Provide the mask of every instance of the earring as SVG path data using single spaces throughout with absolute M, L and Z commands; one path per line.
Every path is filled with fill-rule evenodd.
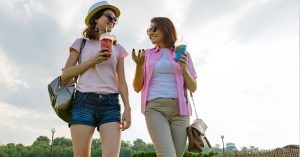
M 94 22 L 92 22 L 91 25 L 92 25 L 91 29 L 94 29 L 95 32 L 99 32 L 99 28 L 96 27 L 96 23 Z

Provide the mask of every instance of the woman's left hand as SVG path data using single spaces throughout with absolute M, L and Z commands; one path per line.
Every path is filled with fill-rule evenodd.
M 181 54 L 181 57 L 179 59 L 178 63 L 179 63 L 182 70 L 187 70 L 188 68 L 188 59 L 186 51 L 182 56 Z
M 121 130 L 123 131 L 127 129 L 131 126 L 131 109 L 129 108 L 125 108 L 123 113 L 122 115 L 121 126 Z

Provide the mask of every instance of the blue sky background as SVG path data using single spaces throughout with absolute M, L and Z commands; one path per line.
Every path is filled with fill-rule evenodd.
M 111 3 L 119 7 L 121 11 L 121 16 L 117 25 L 113 32 L 124 47 L 130 53 L 132 48 L 149 48 L 153 46 L 146 35 L 146 30 L 149 26 L 151 18 L 157 16 L 165 16 L 170 18 L 176 26 L 179 36 L 183 36 L 189 42 L 188 51 L 191 53 L 198 77 L 198 88 L 194 95 L 199 114 L 208 124 L 207 135 L 213 145 L 221 143 L 221 135 L 225 135 L 224 142 L 234 142 L 238 148 L 245 146 L 256 146 L 263 149 L 270 149 L 284 146 L 288 144 L 299 144 L 299 0 L 199 0 L 151 0 L 140 1 L 128 0 L 124 1 L 112 0 Z M 60 74 L 68 55 L 68 48 L 76 38 L 80 37 L 85 26 L 84 21 L 88 9 L 96 0 L 1 0 L 0 5 L 0 74 L 2 81 L 0 81 L 0 144 L 15 143 L 22 143 L 29 146 L 39 135 L 51 136 L 50 128 L 56 128 L 55 137 L 61 136 L 70 137 L 68 126 L 57 118 L 50 105 L 47 90 L 47 84 L 55 77 Z M 126 77 L 129 88 L 132 111 L 133 123 L 131 128 L 123 133 L 123 140 L 132 141 L 138 138 L 150 142 L 143 116 L 140 112 L 140 94 L 135 93 L 132 87 L 132 83 L 134 72 L 134 63 L 129 54 L 125 61 Z M 95 139 L 99 134 L 95 132 Z

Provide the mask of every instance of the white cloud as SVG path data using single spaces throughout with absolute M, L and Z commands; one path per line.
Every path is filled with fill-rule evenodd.
M 48 12 L 53 18 L 53 19 L 57 20 L 57 22 L 60 26 L 62 30 L 67 32 L 71 30 L 82 31 L 85 26 L 85 25 L 83 22 L 83 20 L 87 14 L 87 10 L 89 3 L 86 3 L 86 1 L 78 1 L 74 3 L 70 3 L 70 1 L 54 1 L 53 4 L 49 10 L 48 8 Z M 57 11 L 52 11 L 55 10 Z
M 224 133 L 226 141 L 234 142 L 238 147 L 254 145 L 264 148 L 276 148 L 291 143 L 297 143 L 296 139 L 299 139 L 299 128 L 294 125 L 287 126 L 283 129 L 277 125 L 282 122 L 289 121 L 294 124 L 298 123 L 299 85 L 299 50 L 297 46 L 299 42 L 299 37 L 294 34 L 299 34 L 299 30 L 295 27 L 299 24 L 299 20 L 295 21 L 295 16 L 288 16 L 287 19 L 273 19 L 272 15 L 283 18 L 281 12 L 286 12 L 287 9 L 280 12 L 270 12 L 270 8 L 275 9 L 281 5 L 282 1 L 246 1 L 241 3 L 232 11 L 207 20 L 205 24 L 201 23 L 185 27 L 187 32 L 186 35 L 189 42 L 188 48 L 193 57 L 194 64 L 197 66 L 198 80 L 198 89 L 195 95 L 199 113 L 209 124 L 208 134 L 211 139 L 212 143 L 220 143 L 220 135 Z M 260 21 L 268 21 L 265 29 L 257 30 L 250 30 L 251 36 L 236 36 L 239 34 L 245 35 L 243 31 L 249 31 L 244 27 L 238 30 L 241 20 L 254 17 L 256 18 L 253 25 L 260 25 Z M 275 134 L 281 134 L 283 138 L 272 140 Z M 260 16 L 261 10 L 266 10 L 268 16 Z M 252 26 L 252 22 L 247 24 Z M 282 115 L 279 119 L 277 115 Z M 284 113 L 290 113 L 288 116 Z
M 4 51 L 0 49 L 0 74 L 1 78 L 0 87 L 6 90 L 6 92 L 19 90 L 17 89 L 22 88 L 29 88 L 29 87 L 26 82 L 25 82 L 18 78 L 19 72 L 19 71 L 18 67 L 8 60 L 7 56 L 6 58 Z
M 179 34 L 179 36 L 181 36 L 180 33 L 181 33 L 180 31 L 182 26 L 185 25 L 184 21 L 186 21 L 186 17 L 187 19 L 189 15 L 187 14 L 188 12 L 189 7 L 192 1 L 193 0 L 184 0 L 186 1 L 178 0 L 165 0 L 164 3 L 167 14 L 166 16 L 170 18 L 176 27 Z
M 17 107 L 13 105 L 5 103 L 0 101 L 0 119 L 1 123 L 0 128 L 1 132 L 0 137 L 1 141 L 0 142 L 1 144 L 5 143 L 4 144 L 12 142 L 18 143 L 22 143 L 26 145 L 30 145 L 37 137 L 43 135 L 47 135 L 49 131 L 50 133 L 50 128 L 47 127 L 53 123 L 48 120 L 51 118 L 55 118 L 53 114 L 38 112 L 33 109 L 29 109 L 22 107 L 19 106 Z

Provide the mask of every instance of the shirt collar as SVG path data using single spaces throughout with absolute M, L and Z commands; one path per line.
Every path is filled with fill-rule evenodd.
M 154 49 L 154 53 L 161 51 L 160 50 L 158 46 L 157 45 Z M 171 50 L 171 52 L 175 51 L 175 48 L 173 47 L 169 50 Z
M 154 49 L 154 53 L 159 52 L 159 47 L 157 45 Z

